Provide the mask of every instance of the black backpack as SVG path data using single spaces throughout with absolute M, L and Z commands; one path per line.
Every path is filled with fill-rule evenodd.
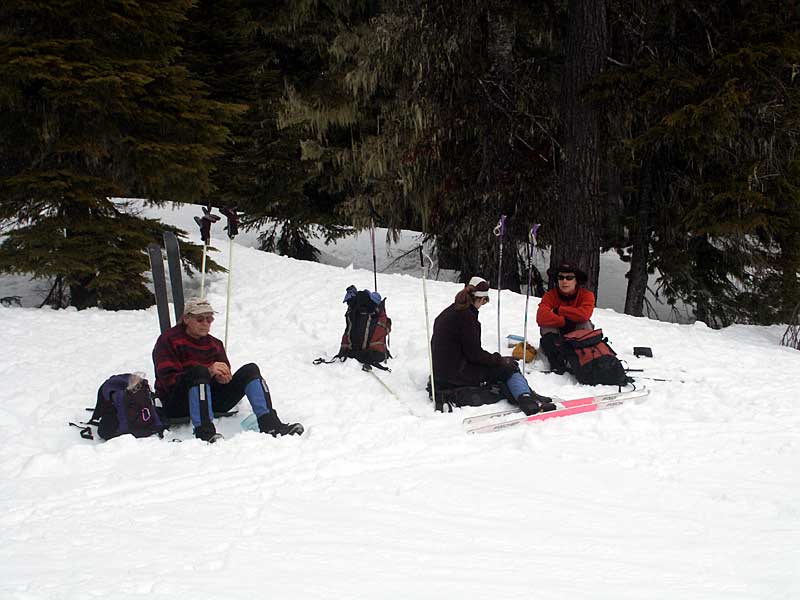
M 627 384 L 629 379 L 621 362 L 608 344 L 608 339 L 603 336 L 602 328 L 593 330 L 577 330 L 563 335 L 563 342 L 560 349 L 573 374 L 580 383 L 591 385 L 611 385 L 622 386 Z
M 353 358 L 362 363 L 374 366 L 392 357 L 388 347 L 388 336 L 391 330 L 392 323 L 386 312 L 385 305 L 385 298 L 376 303 L 369 290 L 356 291 L 354 285 L 347 288 L 349 298 L 347 302 L 348 306 L 345 316 L 346 324 L 337 358 Z
M 436 412 L 453 412 L 453 407 L 478 406 L 493 404 L 503 400 L 512 400 L 513 397 L 505 383 L 499 382 L 492 382 L 477 386 L 452 386 L 436 383 L 436 397 L 434 401 L 434 407 Z M 426 388 L 430 398 L 432 395 L 430 380 Z
M 105 440 L 129 433 L 138 438 L 155 435 L 162 437 L 165 426 L 158 409 L 153 402 L 153 393 L 147 380 L 138 375 L 127 373 L 110 376 L 98 389 L 96 404 L 91 418 L 81 430 L 81 436 L 88 439 L 93 439 L 90 426 L 95 424 L 99 436 Z

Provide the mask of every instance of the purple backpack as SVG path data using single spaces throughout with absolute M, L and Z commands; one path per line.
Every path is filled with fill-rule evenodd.
M 98 389 L 96 405 L 89 423 L 97 426 L 97 432 L 100 437 L 106 440 L 125 434 L 131 434 L 136 438 L 146 437 L 156 434 L 162 437 L 165 427 L 153 401 L 153 394 L 147 380 L 135 374 L 120 374 L 109 377 Z

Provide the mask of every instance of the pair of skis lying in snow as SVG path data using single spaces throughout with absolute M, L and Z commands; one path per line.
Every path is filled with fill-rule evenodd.
M 534 415 L 509 419 L 505 417 L 523 413 L 519 408 L 468 417 L 463 420 L 467 433 L 489 433 L 509 428 L 549 419 L 608 409 L 621 405 L 626 402 L 632 401 L 641 402 L 650 394 L 648 389 L 630 391 L 589 396 L 571 400 L 553 399 L 554 403 L 558 406 L 557 410 L 538 413 Z

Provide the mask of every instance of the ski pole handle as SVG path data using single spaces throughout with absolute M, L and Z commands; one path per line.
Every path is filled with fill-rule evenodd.
M 228 221 L 227 229 L 229 238 L 233 239 L 238 233 L 239 221 L 239 217 L 235 207 L 225 207 L 219 210 L 223 215 L 227 217 Z
M 493 231 L 494 235 L 503 238 L 505 231 L 505 224 L 507 216 L 502 214 L 496 226 Z

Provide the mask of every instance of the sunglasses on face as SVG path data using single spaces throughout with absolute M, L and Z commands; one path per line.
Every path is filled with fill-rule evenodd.
M 211 323 L 215 320 L 213 315 L 204 315 L 194 316 L 193 314 L 192 318 L 196 321 L 200 323 L 206 322 Z
M 558 274 L 557 278 L 560 282 L 562 280 L 571 281 L 575 279 L 575 275 L 562 275 Z

